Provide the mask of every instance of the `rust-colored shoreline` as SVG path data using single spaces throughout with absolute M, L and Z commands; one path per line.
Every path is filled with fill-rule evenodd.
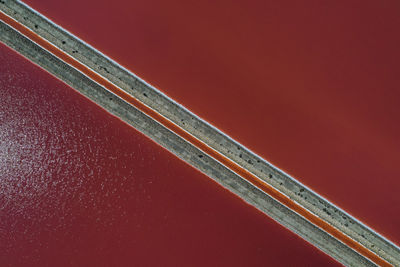
M 107 80 L 86 66 L 82 64 L 23 25 L 0 11 L 0 19 L 15 29 L 65 62 L 69 64 L 116 95 L 134 106 L 147 115 L 204 152 L 220 162 L 233 171 L 252 184 L 302 216 L 315 225 L 319 227 L 345 244 L 378 265 L 383 266 L 392 266 L 390 264 L 369 250 L 317 216 L 313 214 L 298 204 L 257 177 L 218 152 L 187 132 L 157 112 L 147 106 Z

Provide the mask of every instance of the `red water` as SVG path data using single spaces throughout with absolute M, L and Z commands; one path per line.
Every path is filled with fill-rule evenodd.
M 156 86 L 173 98 L 287 172 L 394 241 L 400 243 L 400 199 L 397 195 L 400 173 L 400 107 L 400 67 L 400 36 L 398 32 L 400 25 L 400 3 L 396 1 L 353 1 L 323 3 L 319 1 L 300 3 L 293 1 L 130 1 L 120 0 L 118 5 L 109 5 L 107 1 L 67 1 L 62 3 L 46 0 L 27 0 L 29 4 Z
M 0 45 L 0 261 L 2 266 L 237 266 L 306 266 L 337 265 L 330 258 L 224 189 L 147 138 L 97 106 L 61 82 L 4 46 Z

